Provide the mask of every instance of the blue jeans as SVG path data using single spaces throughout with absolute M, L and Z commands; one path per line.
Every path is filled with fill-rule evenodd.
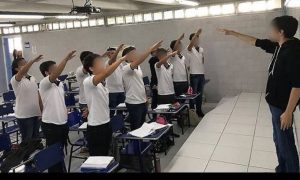
M 110 108 L 114 108 L 118 106 L 120 103 L 124 103 L 125 99 L 125 93 L 123 92 L 119 93 L 109 93 L 109 106 Z M 115 113 L 116 112 L 111 110 L 110 113 L 110 117 L 114 117 L 113 116 Z
M 147 112 L 147 108 L 146 103 L 138 104 L 130 104 L 126 103 L 126 106 L 129 114 L 129 118 L 131 130 L 133 130 L 137 129 L 141 127 L 145 121 L 146 116 Z
M 291 127 L 285 131 L 281 130 L 281 126 L 280 117 L 283 113 L 283 110 L 280 109 L 271 105 L 269 105 L 272 114 L 273 134 L 273 139 L 275 144 L 277 156 L 279 164 L 276 168 L 276 172 L 299 172 L 299 159 L 295 143 L 294 135 L 293 131 L 293 127 Z
M 196 109 L 197 113 L 202 113 L 202 101 L 203 91 L 205 83 L 205 78 L 204 74 L 191 74 L 190 77 L 190 84 L 193 90 L 193 93 L 196 94 L 201 93 L 195 100 L 191 100 L 190 103 L 190 107 L 191 109 L 195 109 L 195 103 L 196 105 Z
M 27 141 L 32 139 L 36 139 L 39 138 L 39 129 L 41 124 L 41 120 L 38 119 L 38 117 L 33 117 L 29 118 L 17 119 L 18 127 L 19 125 L 20 132 L 22 136 L 22 142 Z

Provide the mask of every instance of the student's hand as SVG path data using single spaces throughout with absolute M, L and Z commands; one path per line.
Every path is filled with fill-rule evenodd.
M 108 51 L 105 52 L 105 53 L 100 56 L 102 57 L 107 57 L 110 52 Z
M 197 30 L 199 31 L 195 32 L 197 33 L 195 34 L 199 36 L 202 32 L 202 29 L 201 28 Z
M 39 56 L 33 59 L 33 61 L 34 63 L 39 62 L 42 58 L 43 60 L 43 55 L 39 55 Z
M 151 47 L 151 52 L 156 50 L 160 47 L 161 47 L 163 41 L 160 41 L 156 43 Z
M 169 57 L 174 56 L 179 52 L 177 51 L 175 51 L 168 54 Z
M 127 60 L 128 58 L 128 54 L 124 56 L 120 58 L 119 57 L 119 61 L 123 61 L 122 62 Z
M 117 51 L 121 51 L 124 47 L 124 44 L 120 44 L 117 49 Z
M 65 60 L 68 61 L 74 58 L 76 56 L 75 52 L 76 53 L 75 49 L 74 51 L 72 51 L 66 56 Z
M 220 28 L 216 30 L 222 33 L 224 33 L 224 35 L 232 35 L 234 31 L 226 29 L 222 29 Z
M 285 112 L 280 116 L 281 126 L 281 130 L 285 131 L 285 130 L 289 129 L 292 125 L 293 115 L 292 113 Z
M 180 41 L 184 39 L 185 34 L 183 33 L 179 38 L 178 40 Z

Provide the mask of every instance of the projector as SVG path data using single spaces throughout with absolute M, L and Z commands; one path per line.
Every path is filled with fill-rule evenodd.
M 73 4 L 73 8 L 71 10 L 70 14 L 90 14 L 88 15 L 95 13 L 101 13 L 101 8 L 96 7 L 92 5 L 92 0 L 86 0 L 86 4 L 85 2 L 84 6 L 74 6 L 74 2 Z

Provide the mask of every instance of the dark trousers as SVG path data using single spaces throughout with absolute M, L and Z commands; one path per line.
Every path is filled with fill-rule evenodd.
M 174 82 L 174 88 L 176 97 L 177 96 L 179 96 L 183 94 L 187 93 L 188 89 L 188 82 Z
M 130 104 L 126 103 L 126 106 L 129 114 L 129 118 L 131 130 L 133 130 L 137 129 L 141 127 L 145 121 L 146 116 L 147 112 L 147 108 L 146 103 L 138 104 Z
M 30 118 L 25 118 L 19 119 L 18 117 L 17 121 L 20 131 L 22 138 L 22 142 L 27 141 L 31 139 L 35 139 L 39 138 L 39 129 L 41 124 L 41 120 L 38 119 L 38 117 L 32 117 Z
M 294 135 L 293 131 L 293 127 L 291 127 L 285 131 L 281 130 L 281 124 L 280 117 L 283 113 L 284 112 L 280 109 L 269 104 L 272 115 L 273 133 L 273 139 L 275 144 L 277 156 L 279 164 L 276 168 L 276 172 L 295 172 L 299 173 L 299 159 L 295 143 Z
M 175 101 L 175 94 L 171 94 L 173 95 L 158 95 L 158 102 L 159 106 L 161 104 L 173 104 Z
M 112 130 L 110 122 L 105 124 L 97 126 L 87 126 L 87 136 L 89 152 L 90 156 L 107 156 L 109 155 L 109 151 L 110 145 L 112 138 Z
M 65 145 L 67 144 L 67 141 L 69 129 L 67 124 L 61 125 L 59 125 L 47 123 L 42 122 L 42 130 L 46 139 L 46 145 L 49 146 L 58 143 Z M 55 165 L 48 169 L 49 174 L 50 173 L 65 172 L 65 164 L 63 163 L 59 163 Z
M 157 89 L 153 89 L 152 87 L 152 96 L 151 109 L 155 109 L 157 107 L 158 103 L 157 100 L 158 102 L 158 93 Z
M 120 103 L 124 103 L 125 99 L 125 93 L 123 92 L 119 93 L 109 93 L 109 106 L 110 108 L 114 108 L 118 106 Z M 113 116 L 115 113 L 115 111 L 112 111 L 111 109 L 110 113 L 110 117 L 114 117 Z M 116 112 L 118 113 L 119 113 L 121 112 Z
M 191 109 L 195 109 L 195 103 L 196 105 L 196 111 L 198 114 L 202 112 L 202 99 L 204 86 L 205 82 L 205 78 L 204 74 L 191 74 L 190 77 L 190 84 L 193 90 L 193 93 L 196 94 L 201 93 L 195 100 L 191 100 L 190 103 L 190 107 Z

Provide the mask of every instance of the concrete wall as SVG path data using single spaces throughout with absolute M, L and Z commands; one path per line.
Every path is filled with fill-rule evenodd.
M 186 37 L 184 43 L 187 46 L 189 33 L 196 31 L 197 28 L 202 27 L 204 31 L 202 37 L 202 47 L 205 49 L 207 78 L 211 79 L 211 82 L 206 86 L 205 90 L 208 101 L 214 102 L 219 101 L 222 97 L 235 95 L 241 92 L 264 92 L 267 75 L 267 69 L 271 56 L 256 48 L 246 45 L 231 37 L 226 37 L 216 32 L 216 28 L 223 27 L 234 29 L 241 32 L 259 37 L 266 37 L 267 33 L 267 29 L 271 19 L 282 14 L 280 11 L 266 13 L 248 14 L 220 17 L 197 19 L 176 20 L 133 25 L 105 27 L 100 27 L 85 29 L 35 33 L 22 35 L 23 42 L 29 42 L 33 48 L 24 50 L 25 57 L 30 58 L 36 55 L 32 50 L 36 48 L 38 54 L 44 54 L 46 59 L 51 59 L 57 61 L 64 57 L 67 52 L 74 49 L 78 51 L 87 50 L 98 52 L 103 52 L 108 46 L 123 43 L 134 45 L 137 47 L 138 51 L 142 51 L 155 41 L 163 39 L 165 47 L 169 47 L 170 41 L 178 37 L 181 33 L 186 32 Z M 78 58 L 67 66 L 66 72 L 74 71 L 80 63 Z M 39 79 L 41 78 L 37 64 L 32 69 L 31 73 Z M 150 71 L 147 62 L 142 65 L 145 75 L 150 75 Z

